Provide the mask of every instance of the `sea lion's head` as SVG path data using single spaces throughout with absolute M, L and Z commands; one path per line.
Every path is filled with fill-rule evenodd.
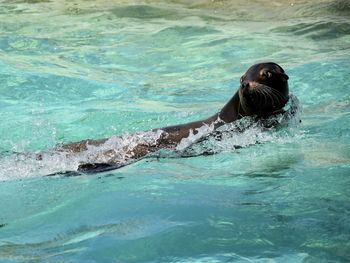
M 244 75 L 240 78 L 240 86 L 239 93 L 240 103 L 246 115 L 268 116 L 281 111 L 288 101 L 289 97 L 288 81 L 289 77 L 285 73 L 282 67 L 275 63 L 271 62 L 261 63 L 251 66 Z

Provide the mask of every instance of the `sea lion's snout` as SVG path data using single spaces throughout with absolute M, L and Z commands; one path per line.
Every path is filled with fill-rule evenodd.
M 261 84 L 255 81 L 243 81 L 240 86 L 240 87 L 243 92 L 247 92 L 250 93 Z
M 247 81 L 243 81 L 240 86 L 241 86 L 241 89 L 248 89 L 249 87 L 249 82 Z

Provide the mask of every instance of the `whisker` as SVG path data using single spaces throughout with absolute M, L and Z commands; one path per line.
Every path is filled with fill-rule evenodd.
M 289 99 L 288 96 L 286 96 L 280 92 L 281 91 L 271 89 L 271 93 L 275 95 L 277 97 L 279 97 L 280 101 L 279 99 L 280 104 L 285 104 L 288 100 Z
M 264 89 L 265 92 L 271 97 L 272 103 L 273 105 L 276 99 L 277 103 L 278 101 L 278 104 L 281 104 L 281 98 L 280 98 L 274 93 L 273 93 L 272 89 Z
M 275 105 L 275 101 L 276 97 L 270 92 L 269 91 L 269 90 L 264 89 L 264 91 L 270 99 L 271 100 L 271 104 L 274 105 Z M 277 97 L 277 101 L 278 103 L 278 99 Z
M 284 100 L 288 100 L 288 96 L 287 98 L 284 94 L 277 90 L 273 89 L 270 87 L 268 88 L 272 90 L 270 91 L 279 96 Z
M 264 107 L 266 105 L 268 105 L 270 98 L 272 103 L 273 102 L 273 98 L 272 100 L 271 97 L 266 91 L 262 89 L 261 91 L 263 95 L 264 94 L 265 99 L 264 103 Z
M 256 103 L 257 102 L 259 102 L 259 106 L 261 106 L 263 101 L 265 101 L 265 95 L 261 93 L 262 92 L 258 89 L 254 89 L 253 92 L 254 96 L 257 97 Z
M 251 105 L 247 103 L 249 102 L 253 103 L 256 108 L 258 114 L 259 113 L 267 111 L 276 110 L 277 110 L 282 108 L 288 100 L 288 96 L 285 96 L 283 93 L 268 86 L 263 84 L 261 84 L 252 89 L 251 88 L 250 94 L 251 98 L 247 101 L 242 99 L 241 104 L 243 109 L 248 109 L 252 106 Z
M 268 99 L 271 99 L 271 103 L 275 102 L 274 101 L 274 100 L 268 92 L 263 88 L 258 88 L 260 89 L 256 89 L 256 91 L 263 95 L 265 99 L 264 100 L 264 105 L 267 105 L 268 103 Z
M 280 91 L 272 89 L 272 88 L 267 86 L 263 86 L 261 89 L 260 87 L 261 91 L 262 91 L 270 95 L 273 104 L 274 100 L 276 102 L 280 105 L 283 105 L 288 99 L 285 95 L 280 92 Z

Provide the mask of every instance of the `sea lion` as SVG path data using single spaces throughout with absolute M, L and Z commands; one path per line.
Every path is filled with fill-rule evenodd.
M 88 173 L 104 171 L 118 168 L 126 164 L 131 160 L 136 160 L 148 154 L 163 148 L 174 149 L 185 139 L 191 136 L 194 138 L 200 129 L 206 129 L 206 133 L 210 133 L 224 124 L 233 122 L 245 116 L 255 116 L 258 118 L 265 118 L 276 114 L 283 113 L 283 108 L 289 100 L 288 77 L 282 67 L 275 63 L 271 62 L 256 64 L 250 67 L 240 80 L 240 86 L 233 96 L 219 112 L 206 119 L 179 125 L 156 129 L 143 133 L 139 136 L 143 140 L 137 140 L 131 145 L 121 145 L 122 140 L 117 140 L 122 137 L 114 137 L 118 145 L 118 151 L 113 145 L 110 138 L 95 140 L 87 140 L 58 146 L 56 150 L 64 153 L 68 155 L 72 155 L 84 153 L 90 148 L 99 147 L 103 146 L 99 153 L 104 158 L 88 161 L 79 164 L 78 172 Z M 124 158 L 120 157 L 121 151 Z M 130 138 L 138 137 L 138 133 L 135 136 Z M 39 159 L 43 157 L 38 155 Z M 148 134 L 150 139 L 147 139 Z

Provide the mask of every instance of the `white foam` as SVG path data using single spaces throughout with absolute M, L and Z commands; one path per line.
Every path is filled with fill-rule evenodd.
M 71 156 L 76 159 L 80 163 L 124 163 L 128 161 L 135 156 L 134 150 L 136 146 L 140 145 L 144 145 L 155 146 L 161 135 L 164 132 L 160 130 L 154 131 L 140 132 L 133 134 L 129 134 L 127 133 L 121 136 L 112 136 L 102 144 L 97 146 L 91 145 L 87 145 L 87 150 L 77 154 Z
M 87 145 L 87 150 L 77 153 L 72 153 L 59 151 L 41 152 L 39 159 L 37 153 L 19 153 L 7 155 L 0 157 L 0 180 L 7 180 L 47 175 L 67 171 L 76 171 L 81 163 L 106 163 L 125 164 L 133 159 L 135 155 L 134 150 L 136 146 L 141 145 L 155 146 L 165 131 L 159 130 L 154 131 L 140 132 L 133 134 L 125 134 L 121 136 L 113 136 L 98 146 L 91 145 Z M 210 125 L 204 125 L 194 131 L 190 130 L 190 135 L 182 140 L 176 147 L 175 151 L 165 151 L 165 157 L 190 155 L 199 155 L 207 152 L 214 153 L 226 151 L 232 151 L 239 147 L 246 147 L 253 144 L 267 142 L 286 142 L 294 136 L 288 129 L 284 129 L 285 133 L 278 132 L 274 129 L 265 128 L 265 125 L 260 122 L 255 121 L 254 118 L 247 117 L 238 121 L 223 125 L 214 132 L 214 123 Z M 267 120 L 280 125 L 285 125 L 296 126 L 294 124 L 299 122 L 301 110 L 299 103 L 296 97 L 292 95 L 290 97 L 289 109 L 285 113 Z
M 181 156 L 193 156 L 205 153 L 213 153 L 233 151 L 238 148 L 246 147 L 257 143 L 272 142 L 284 143 L 288 142 L 301 134 L 295 129 L 300 120 L 301 108 L 298 100 L 294 95 L 290 94 L 290 101 L 287 106 L 286 112 L 275 116 L 263 121 L 256 121 L 254 117 L 246 117 L 232 123 L 229 123 L 217 128 L 215 132 L 206 126 L 201 127 L 196 135 L 190 134 L 189 138 L 184 139 L 181 147 L 177 147 L 178 152 L 177 154 Z M 280 127 L 284 127 L 283 132 L 276 132 L 276 129 L 266 127 L 276 126 Z
M 25 178 L 45 175 L 68 171 L 76 171 L 81 163 L 111 163 L 124 164 L 134 157 L 133 149 L 140 144 L 151 145 L 149 146 L 155 145 L 163 132 L 164 131 L 158 130 L 156 131 L 141 132 L 130 135 L 131 134 L 125 134 L 119 137 L 113 136 L 100 145 L 96 146 L 91 145 L 87 145 L 87 150 L 77 153 L 72 154 L 72 153 L 60 151 L 55 151 L 36 153 L 19 153 L 3 156 L 0 160 L 0 180 L 5 180 Z M 38 154 L 40 154 L 40 158 L 38 158 Z
M 180 151 L 185 149 L 196 142 L 204 136 L 214 131 L 214 123 L 213 123 L 210 125 L 204 124 L 204 125 L 200 127 L 195 129 L 195 133 L 194 134 L 193 129 L 190 129 L 188 137 L 182 139 L 178 145 L 176 146 L 176 150 L 178 150 Z

